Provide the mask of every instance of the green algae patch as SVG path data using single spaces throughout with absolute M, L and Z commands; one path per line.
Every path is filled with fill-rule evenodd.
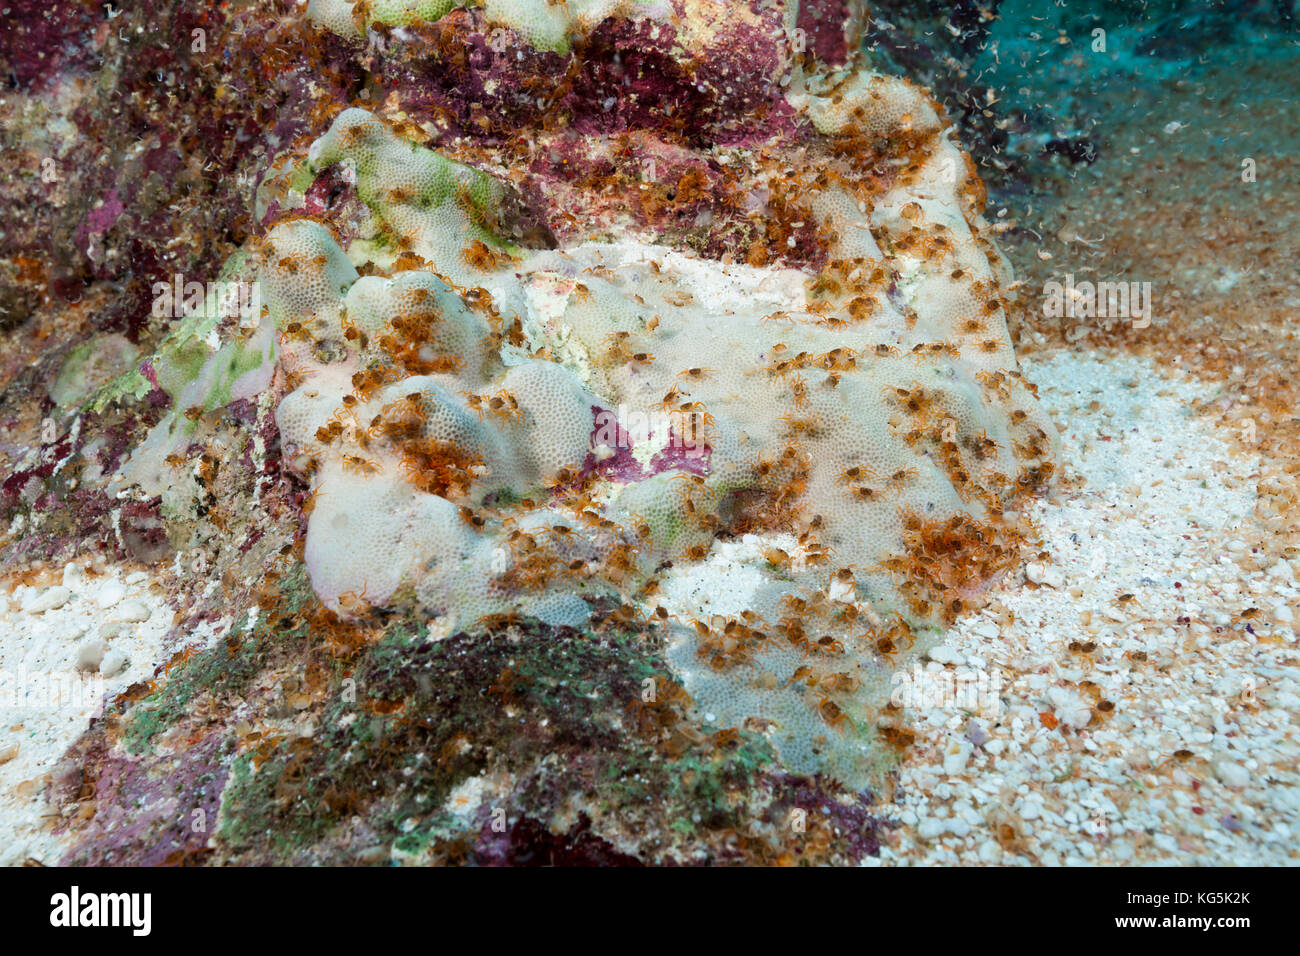
M 476 5 L 464 0 L 376 0 L 370 6 L 370 13 L 367 19 L 367 26 L 377 23 L 395 26 L 411 26 L 419 23 L 436 21 L 455 8 Z
M 268 346 L 265 351 L 256 345 L 237 339 L 225 345 L 207 363 L 212 376 L 211 386 L 202 403 L 205 412 L 226 406 L 233 400 L 233 389 L 236 382 L 246 374 L 258 369 L 274 360 L 274 346 Z
M 58 374 L 49 389 L 50 397 L 60 409 L 71 409 L 95 400 L 99 392 L 134 374 L 141 378 L 136 367 L 140 350 L 122 335 L 107 334 L 95 337 L 74 348 L 63 361 Z
M 74 381 L 90 378 L 90 387 L 82 386 L 84 394 L 70 396 L 97 413 L 115 403 L 138 401 L 153 391 L 154 383 L 144 372 L 145 365 L 152 368 L 157 384 L 175 403 L 189 397 L 187 388 L 202 378 L 206 390 L 196 401 L 208 412 L 232 401 L 231 388 L 240 377 L 275 360 L 274 347 L 268 336 L 238 335 L 223 343 L 216 339 L 224 314 L 241 311 L 241 321 L 255 326 L 260 319 L 260 300 L 254 256 L 241 248 L 226 259 L 213 283 L 155 282 L 155 316 L 175 313 L 169 329 L 151 356 L 141 363 L 136 348 L 116 335 L 92 341 L 70 355 L 59 378 Z M 113 373 L 102 383 L 84 372 L 86 367 L 106 366 Z
M 288 861 L 325 841 L 358 814 L 397 858 L 438 858 L 438 847 L 488 833 L 491 807 L 475 803 L 450 812 L 448 800 L 458 786 L 487 772 L 512 781 L 510 792 L 492 798 L 510 822 L 553 819 L 573 794 L 584 793 L 610 817 L 643 812 L 653 803 L 657 813 L 707 826 L 736 823 L 736 791 L 745 789 L 774 756 L 763 739 L 744 733 L 720 748 L 698 733 L 703 744 L 673 756 L 636 720 L 646 687 L 668 687 L 668 669 L 647 636 L 631 632 L 600 634 L 525 621 L 481 635 L 457 634 L 436 642 L 402 624 L 363 652 L 353 672 L 331 694 L 315 738 L 282 741 L 272 749 L 238 759 L 224 801 L 220 837 L 231 853 Z
M 674 831 L 687 837 L 702 828 L 713 829 L 741 826 L 745 813 L 744 803 L 736 798 L 747 791 L 762 772 L 775 767 L 775 751 L 761 735 L 743 730 L 734 736 L 708 738 L 707 745 L 693 748 L 679 757 L 665 759 L 661 753 L 650 748 L 641 749 L 636 761 L 626 766 L 606 766 L 604 783 L 623 805 L 634 806 L 658 803 Z
M 290 657 L 307 642 L 311 630 L 306 620 L 286 628 L 283 623 L 259 620 L 250 627 L 246 623 L 212 647 L 173 659 L 161 685 L 132 706 L 125 716 L 123 745 L 131 754 L 148 751 L 157 737 L 188 717 L 199 697 L 242 696 L 276 663 Z M 305 568 L 299 564 L 279 582 L 279 593 L 284 607 L 291 615 L 300 612 L 313 598 Z
M 600 639 L 575 631 L 523 624 L 518 641 L 502 633 L 473 637 L 461 634 L 435 642 L 399 627 L 363 654 L 349 683 L 342 682 L 321 719 L 321 733 L 309 745 L 285 743 L 253 773 L 251 760 L 238 768 L 225 810 L 225 836 L 236 848 L 247 847 L 248 835 L 273 830 L 273 850 L 286 851 L 296 843 L 316 839 L 335 821 L 328 808 L 368 806 L 383 801 L 371 820 L 387 821 L 395 839 L 398 820 L 435 814 L 456 783 L 483 770 L 491 758 L 522 770 L 547 754 L 566 749 L 620 749 L 619 701 L 633 696 L 641 678 L 664 670 L 649 659 L 626 656 L 632 641 Z

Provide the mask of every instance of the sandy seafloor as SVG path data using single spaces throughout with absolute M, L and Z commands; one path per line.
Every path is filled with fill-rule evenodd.
M 1078 482 L 1033 509 L 1042 552 L 1019 579 L 1005 583 L 985 610 L 958 623 L 926 667 L 996 671 L 1003 682 L 1001 700 L 981 716 L 956 707 L 932 708 L 914 722 L 919 741 L 906 755 L 890 811 L 906 824 L 880 858 L 881 863 L 1029 862 L 1109 864 L 1280 863 L 1296 857 L 1299 807 L 1295 620 L 1297 561 L 1280 560 L 1263 570 L 1246 570 L 1241 560 L 1257 548 L 1252 519 L 1260 464 L 1254 456 L 1236 454 L 1211 425 L 1187 409 L 1212 386 L 1162 372 L 1144 359 L 1087 352 L 1041 354 L 1025 365 L 1062 432 L 1067 475 Z
M 880 812 L 901 822 L 875 862 L 882 864 L 987 863 L 1281 863 L 1296 858 L 1300 820 L 1296 608 L 1300 561 L 1279 560 L 1265 569 L 1245 569 L 1259 533 L 1253 526 L 1259 458 L 1235 451 L 1222 428 L 1190 409 L 1214 387 L 1133 356 L 1095 351 L 1044 351 L 1023 363 L 1062 432 L 1066 477 L 1056 495 L 1037 503 L 1031 518 L 1042 543 L 1024 572 L 1002 584 L 984 610 L 961 621 L 921 667 L 928 675 L 950 670 L 968 686 L 978 673 L 1002 681 L 998 695 L 908 708 L 916 739 Z M 102 639 L 129 662 L 103 685 L 108 698 L 149 675 L 164 657 L 160 642 L 172 612 L 141 570 L 71 566 L 46 586 L 20 586 L 4 595 L 0 670 L 73 674 L 82 648 Z M 84 728 L 94 706 L 56 709 L 39 699 L 5 708 L 0 787 L 0 865 L 55 860 L 67 850 L 50 826 L 62 809 L 45 805 L 43 778 Z M 63 603 L 38 612 L 41 599 Z

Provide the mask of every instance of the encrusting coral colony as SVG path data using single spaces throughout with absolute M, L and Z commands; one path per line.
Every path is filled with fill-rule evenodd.
M 486 696 L 520 720 L 555 724 L 551 746 L 583 738 L 589 761 L 618 728 L 719 790 L 703 825 L 774 818 L 790 797 L 770 767 L 831 787 L 870 788 L 906 730 L 888 701 L 890 678 L 1022 558 L 1021 504 L 1052 483 L 1058 437 L 1017 368 L 1005 320 L 1015 285 L 983 215 L 984 187 L 938 102 L 921 86 L 875 71 L 858 48 L 862 10 L 853 2 L 661 0 L 486 0 L 482 3 L 310 0 L 296 28 L 329 57 L 362 67 L 350 97 L 318 100 L 310 119 L 264 159 L 250 215 L 255 225 L 217 278 L 257 289 L 252 310 L 211 301 L 175 319 L 150 355 L 84 401 L 88 414 L 148 397 L 161 411 L 112 474 L 107 494 L 157 506 L 178 569 L 221 571 L 252 612 L 213 647 L 189 650 L 156 683 L 121 696 L 77 756 L 92 763 L 111 749 L 177 756 L 176 726 L 216 772 L 199 795 L 223 815 L 215 843 L 172 832 L 175 853 L 306 853 L 264 840 L 299 829 L 313 838 L 379 796 L 350 789 L 366 767 L 412 778 L 406 797 L 386 796 L 409 853 L 454 860 L 450 822 L 418 823 L 505 752 L 509 773 L 546 775 L 511 743 L 481 747 L 466 723 Z M 286 633 L 315 649 L 291 695 L 315 716 L 315 737 L 248 715 L 264 676 L 293 658 Z M 230 548 L 225 526 L 261 508 L 281 518 Z M 601 716 L 575 706 L 583 680 L 607 695 Z M 81 859 L 117 859 L 104 832 L 89 836 Z M 671 840 L 650 851 L 603 832 L 626 852 L 662 859 Z M 725 563 L 726 595 L 701 574 Z M 733 796 L 768 787 L 766 803 Z M 200 699 L 211 724 L 192 723 Z

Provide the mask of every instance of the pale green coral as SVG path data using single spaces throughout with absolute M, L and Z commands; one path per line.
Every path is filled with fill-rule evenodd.
M 436 264 L 439 272 L 459 284 L 474 284 L 475 274 L 461 256 L 474 240 L 511 255 L 519 250 L 498 234 L 497 227 L 505 188 L 494 178 L 399 137 L 392 128 L 364 110 L 353 108 L 340 113 L 330 128 L 308 151 L 309 167 L 318 172 L 340 162 L 355 171 L 357 194 L 378 218 L 390 247 L 405 249 Z
M 140 350 L 122 335 L 109 334 L 96 337 L 74 348 L 65 359 L 49 391 L 50 396 L 60 410 L 69 410 L 90 404 L 97 409 L 106 403 L 105 392 L 116 398 L 132 392 L 126 383 L 135 371 Z

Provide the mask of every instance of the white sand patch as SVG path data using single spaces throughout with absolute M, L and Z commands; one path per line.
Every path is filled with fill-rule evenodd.
M 45 780 L 72 743 L 102 711 L 105 702 L 135 682 L 150 679 L 162 653 L 161 641 L 172 624 L 172 612 L 163 598 L 148 591 L 148 575 L 109 567 L 103 574 L 90 574 L 74 563 L 43 586 L 21 585 L 0 595 L 0 761 L 0 865 L 16 865 L 31 857 L 50 866 L 67 849 L 49 827 L 62 809 L 45 805 Z
M 765 551 L 772 548 L 779 548 L 792 555 L 800 554 L 797 539 L 787 534 L 747 534 L 736 540 L 716 541 L 704 562 L 681 562 L 660 577 L 660 591 L 649 604 L 663 607 L 680 621 L 706 621 L 714 615 L 736 618 L 754 606 L 755 596 L 770 578 Z
M 1214 393 L 1211 386 L 1164 374 L 1145 359 L 1058 352 L 1023 364 L 1062 432 L 1066 472 L 1083 480 L 1035 507 L 1034 518 L 1049 557 L 1032 565 L 1028 575 L 1003 583 L 989 608 L 954 627 L 927 666 L 931 671 L 966 670 L 1002 678 L 999 712 L 977 717 L 957 707 L 906 710 L 917 738 L 903 765 L 894 801 L 881 809 L 904 823 L 876 863 L 1278 864 L 1300 856 L 1300 798 L 1296 717 L 1300 688 L 1292 610 L 1300 600 L 1295 561 L 1252 572 L 1238 563 L 1262 538 L 1251 518 L 1259 460 L 1233 453 L 1208 421 L 1189 415 L 1191 400 Z
M 808 277 L 801 270 L 771 266 L 758 267 L 734 262 L 723 264 L 659 245 L 626 239 L 616 242 L 587 242 L 565 250 L 566 255 L 578 265 L 594 265 L 616 270 L 653 262 L 672 275 L 678 286 L 691 294 L 703 312 L 714 319 L 733 314 L 737 302 L 745 303 L 746 312 L 800 311 L 807 303 L 806 285 Z

